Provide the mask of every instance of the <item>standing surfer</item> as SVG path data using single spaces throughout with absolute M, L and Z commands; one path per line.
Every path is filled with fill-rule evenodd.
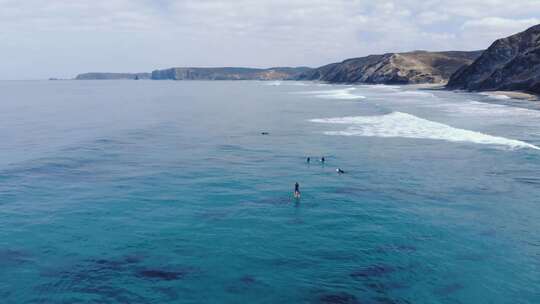
M 294 197 L 298 199 L 299 197 L 300 199 L 300 195 L 299 184 L 297 181 L 295 184 Z

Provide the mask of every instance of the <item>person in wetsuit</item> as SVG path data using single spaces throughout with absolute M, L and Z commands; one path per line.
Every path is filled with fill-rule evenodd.
M 309 165 L 310 161 L 310 157 L 307 157 L 306 161 Z
M 294 196 L 295 198 L 299 198 L 300 197 L 299 184 L 297 181 L 295 184 Z
M 325 156 L 321 157 L 321 163 L 325 163 L 325 157 L 323 157 Z

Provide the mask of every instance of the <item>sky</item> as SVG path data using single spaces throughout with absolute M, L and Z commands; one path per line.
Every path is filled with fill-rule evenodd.
M 310 66 L 315 67 L 349 58 L 381 53 L 417 50 L 472 50 L 485 49 L 495 40 L 521 31 L 540 22 L 540 0 L 455 0 L 451 1 L 427 0 L 158 0 L 0 0 L 0 79 L 43 79 L 51 77 L 70 78 L 81 72 L 147 72 L 160 68 L 187 66 L 238 66 L 261 67 L 286 66 Z

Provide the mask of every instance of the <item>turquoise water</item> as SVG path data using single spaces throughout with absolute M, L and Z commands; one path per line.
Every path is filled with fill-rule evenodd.
M 0 82 L 0 295 L 3 303 L 540 303 L 540 140 L 540 110 L 531 103 L 476 94 L 418 90 L 413 87 L 347 86 L 281 82 L 38 81 L 34 82 Z M 294 202 L 292 192 L 295 181 L 300 183 L 302 199 Z M 324 155 L 327 161 L 323 166 L 316 159 Z M 313 160 L 308 166 L 304 158 L 309 155 Z M 337 166 L 347 173 L 336 175 Z

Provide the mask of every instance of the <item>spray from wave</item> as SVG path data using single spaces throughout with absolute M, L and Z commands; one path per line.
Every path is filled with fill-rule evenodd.
M 328 131 L 323 133 L 330 135 L 379 137 L 388 138 L 394 137 L 439 140 L 453 142 L 469 142 L 477 144 L 497 145 L 504 146 L 514 149 L 523 148 L 528 148 L 540 150 L 540 147 L 522 141 L 484 134 L 479 132 L 462 129 L 452 127 L 444 124 L 423 119 L 410 114 L 399 112 L 393 112 L 389 114 L 376 116 L 363 116 L 334 118 L 312 119 L 310 122 L 330 124 L 345 124 L 350 125 L 347 129 L 340 131 Z

